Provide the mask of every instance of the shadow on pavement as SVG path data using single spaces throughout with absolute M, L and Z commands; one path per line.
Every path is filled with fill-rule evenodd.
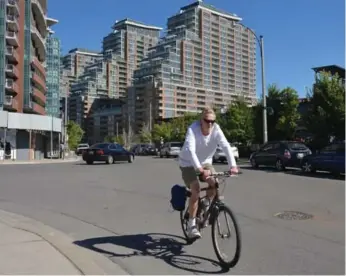
M 115 163 L 111 164 L 106 164 L 105 162 L 101 161 L 100 162 L 96 162 L 92 164 L 88 164 L 85 162 L 81 163 L 77 163 L 74 165 L 87 166 L 91 166 L 100 165 L 109 166 L 119 164 L 126 164 L 129 162 L 125 161 L 115 161 Z
M 316 178 L 322 179 L 339 180 L 345 180 L 345 175 L 342 175 L 336 176 L 330 173 L 326 172 L 306 173 L 299 169 L 293 168 L 286 168 L 286 170 L 281 172 L 272 167 L 261 167 L 257 169 L 253 168 L 250 166 L 245 166 L 241 168 L 245 170 L 260 171 L 264 171 L 268 173 L 282 173 L 290 175 L 294 175 L 298 176 Z
M 187 245 L 185 240 L 179 236 L 156 233 L 149 233 L 147 234 L 140 234 L 117 236 L 100 237 L 77 241 L 73 243 L 77 245 L 106 255 L 110 258 L 116 257 L 121 258 L 147 256 L 159 259 L 176 268 L 194 273 L 215 274 L 225 273 L 229 271 L 221 267 L 218 262 L 212 260 L 207 258 L 200 257 L 184 254 L 184 246 Z M 124 254 L 117 253 L 108 249 L 101 249 L 102 245 L 109 247 L 111 245 L 121 246 L 134 251 L 132 253 Z M 207 271 L 204 269 L 205 265 L 201 266 L 204 262 L 210 264 L 215 268 L 215 271 Z M 198 267 L 202 267 L 199 270 Z
M 84 162 L 82 163 L 78 163 L 74 165 L 84 166 L 88 166 L 101 165 L 108 165 L 103 162 L 90 164 L 90 165 Z

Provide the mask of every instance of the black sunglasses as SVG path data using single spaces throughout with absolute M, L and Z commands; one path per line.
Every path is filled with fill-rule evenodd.
M 215 122 L 215 120 L 211 120 L 203 119 L 205 123 L 210 124 L 214 124 Z

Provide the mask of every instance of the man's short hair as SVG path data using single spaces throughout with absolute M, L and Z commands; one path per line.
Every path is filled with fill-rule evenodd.
M 214 114 L 212 115 L 216 116 L 215 111 L 214 112 L 213 108 L 209 107 L 205 107 L 202 112 L 201 115 L 202 119 L 205 115 L 210 114 Z

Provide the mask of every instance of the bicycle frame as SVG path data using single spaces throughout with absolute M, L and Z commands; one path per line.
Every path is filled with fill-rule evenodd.
M 219 181 L 217 177 L 214 177 L 215 181 L 215 186 L 214 188 L 210 187 L 205 187 L 200 189 L 200 193 L 209 190 L 214 190 L 215 188 L 215 195 L 207 211 L 203 214 L 203 218 L 201 218 L 202 205 L 201 200 L 203 197 L 200 196 L 198 200 L 198 207 L 196 215 L 196 217 L 200 226 L 204 224 L 205 223 L 207 219 L 209 219 L 209 223 L 211 223 L 215 216 L 219 205 L 224 204 L 221 200 L 220 202 L 219 193 Z M 191 192 L 187 190 L 187 196 L 189 197 L 191 196 Z M 185 216 L 189 214 L 187 209 L 186 212 Z
M 214 188 L 210 187 L 206 187 L 201 189 L 201 193 L 203 191 L 211 190 L 215 190 L 215 195 L 211 203 L 210 202 L 210 206 L 207 211 L 203 214 L 203 219 L 199 222 L 201 226 L 202 225 L 207 221 L 205 220 L 209 220 L 209 223 L 211 223 L 215 216 L 219 205 L 224 204 L 221 200 L 220 202 L 219 193 L 219 181 L 217 177 L 215 177 L 215 186 Z M 198 208 L 196 217 L 200 217 L 202 209 L 201 203 L 201 199 L 204 197 L 200 197 L 199 200 Z

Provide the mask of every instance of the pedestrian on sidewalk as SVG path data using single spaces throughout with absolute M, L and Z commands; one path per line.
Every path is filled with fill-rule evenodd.
M 64 155 L 65 147 L 64 143 L 60 143 L 60 158 L 63 159 L 64 159 Z

